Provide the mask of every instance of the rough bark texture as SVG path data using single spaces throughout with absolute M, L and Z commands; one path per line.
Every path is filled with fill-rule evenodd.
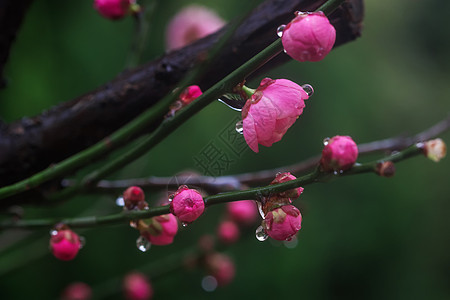
M 171 91 L 202 55 L 208 51 L 223 33 L 223 30 L 180 50 L 169 53 L 136 69 L 123 73 L 97 89 L 77 98 L 57 106 L 33 118 L 25 118 L 7 125 L 0 125 L 0 186 L 4 186 L 25 178 L 49 166 L 70 156 L 100 140 L 131 120 L 144 110 L 152 106 L 167 93 Z M 275 29 L 281 24 L 287 24 L 296 10 L 311 11 L 320 6 L 326 0 L 268 0 L 261 4 L 241 26 L 217 59 L 213 69 L 200 79 L 199 84 L 203 90 L 208 88 L 257 53 L 276 39 Z M 335 47 L 351 41 L 360 35 L 363 16 L 363 0 L 349 0 L 329 17 L 338 32 Z M 289 60 L 287 55 L 282 54 L 264 68 L 269 68 Z M 40 192 L 31 191 L 24 195 L 20 195 L 22 199 L 33 197 L 36 200 L 41 197 Z M 161 121 L 155 120 L 154 127 Z M 6 202 L 14 203 L 13 198 Z

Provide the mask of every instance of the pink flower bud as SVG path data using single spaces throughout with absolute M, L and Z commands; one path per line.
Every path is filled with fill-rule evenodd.
M 74 282 L 65 288 L 61 297 L 62 300 L 87 300 L 91 299 L 92 293 L 90 286 L 85 283 L 81 282 Z
M 153 289 L 147 277 L 143 274 L 139 272 L 133 272 L 126 275 L 123 282 L 123 287 L 126 299 L 131 300 L 147 300 L 153 297 Z
M 124 204 L 127 210 L 137 209 L 141 210 L 146 208 L 148 205 L 145 201 L 145 195 L 143 191 L 140 187 L 134 186 L 130 186 L 132 187 L 127 188 L 123 194 Z
M 288 128 L 292 126 L 296 120 L 302 113 L 305 106 L 304 101 L 309 98 L 308 94 L 300 86 L 293 82 L 285 79 L 280 79 L 274 80 L 266 78 L 261 81 L 260 85 L 250 99 L 248 99 L 242 110 L 243 126 L 243 132 L 245 140 L 251 149 L 255 152 L 259 152 L 258 144 L 269 147 L 274 143 L 280 141 L 282 137 L 286 132 Z
M 164 215 L 158 216 L 148 219 L 140 220 L 138 222 L 137 228 L 140 232 L 142 236 L 146 238 L 151 243 L 155 245 L 167 245 L 172 243 L 176 234 L 178 230 L 178 224 L 177 220 L 173 214 L 168 214 Z
M 301 228 L 301 224 L 302 218 L 300 211 L 296 207 L 292 205 L 285 205 L 275 209 L 267 213 L 265 218 L 262 223 L 264 229 L 267 234 L 274 239 L 282 241 L 286 240 L 290 240 Z
M 197 40 L 215 32 L 221 28 L 225 23 L 215 12 L 205 7 L 197 5 L 192 5 L 182 9 L 179 13 L 175 15 L 168 25 L 166 32 L 166 46 L 167 50 L 172 50 L 181 48 Z
M 435 162 L 439 162 L 440 160 L 446 156 L 447 151 L 445 142 L 442 139 L 438 138 L 439 139 L 430 140 L 424 143 L 424 154 L 430 159 Z
M 277 174 L 275 179 L 271 182 L 271 184 L 275 184 L 282 183 L 296 179 L 296 177 L 289 172 L 285 172 L 283 173 L 279 173 Z M 283 197 L 292 198 L 298 198 L 302 193 L 304 189 L 301 187 L 297 188 L 280 193 L 279 192 L 279 196 Z
M 194 189 L 190 189 L 186 186 L 180 186 L 180 187 L 175 194 L 170 204 L 170 211 L 182 222 L 186 223 L 190 223 L 197 219 L 203 212 L 205 207 L 203 199 L 200 193 Z
M 256 205 L 253 200 L 243 200 L 241 201 L 236 201 L 227 203 L 227 208 L 229 216 L 235 221 L 241 224 L 246 225 L 252 224 L 256 220 L 258 213 Z
M 330 23 L 328 19 L 323 12 L 315 12 L 311 13 L 299 13 L 284 29 L 282 36 L 282 42 L 285 52 L 294 59 L 298 61 L 320 61 L 330 52 L 335 42 L 336 36 L 336 30 Z
M 234 279 L 235 273 L 235 266 L 233 260 L 227 255 L 220 253 L 214 253 L 206 256 L 206 264 L 208 271 L 211 276 L 215 277 L 219 286 L 224 286 L 230 283 Z
M 333 171 L 344 171 L 350 169 L 354 164 L 358 156 L 358 148 L 356 144 L 351 137 L 347 136 L 336 136 L 328 140 L 323 149 L 321 158 L 320 163 L 324 171 L 328 172 Z
M 68 261 L 74 259 L 78 252 L 81 247 L 81 242 L 79 237 L 76 233 L 69 229 L 64 228 L 60 230 L 55 230 L 52 234 L 50 240 L 50 248 L 52 253 L 56 258 L 64 261 Z
M 180 101 L 185 105 L 189 104 L 194 100 L 203 94 L 199 86 L 195 85 L 192 85 L 188 87 L 180 94 Z
M 231 221 L 224 221 L 219 225 L 217 233 L 220 240 L 222 242 L 225 244 L 232 244 L 236 242 L 239 239 L 240 233 L 238 226 L 233 222 Z
M 105 18 L 114 20 L 122 18 L 129 12 L 131 3 L 131 0 L 95 0 L 94 3 L 94 8 Z

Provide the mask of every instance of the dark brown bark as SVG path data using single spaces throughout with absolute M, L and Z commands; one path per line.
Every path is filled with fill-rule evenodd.
M 72 155 L 100 140 L 131 120 L 144 110 L 152 106 L 167 93 L 171 91 L 202 55 L 208 51 L 223 33 L 223 30 L 180 50 L 169 53 L 140 67 L 121 74 L 111 81 L 91 92 L 55 107 L 33 118 L 26 118 L 0 127 L 0 186 L 7 185 L 22 179 Z M 326 0 L 268 0 L 255 9 L 244 22 L 219 56 L 213 68 L 197 83 L 205 90 L 253 56 L 276 39 L 275 29 L 281 24 L 287 24 L 296 10 L 311 11 L 321 5 Z M 363 12 L 363 0 L 350 0 L 330 16 L 331 21 L 337 30 L 336 46 L 352 41 L 360 35 Z M 288 56 L 281 54 L 266 69 L 289 60 Z M 155 127 L 161 120 L 155 120 Z M 39 199 L 39 193 L 32 196 Z

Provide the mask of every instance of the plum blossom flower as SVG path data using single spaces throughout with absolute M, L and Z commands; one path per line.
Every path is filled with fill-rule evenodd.
M 330 23 L 328 19 L 323 12 L 315 12 L 311 13 L 298 13 L 296 17 L 284 28 L 281 39 L 285 52 L 294 59 L 298 61 L 320 61 L 330 52 L 335 42 L 336 36 L 336 30 Z
M 242 200 L 240 201 L 235 201 L 227 203 L 227 210 L 229 215 L 231 219 L 240 224 L 247 225 L 252 224 L 256 220 L 258 213 L 256 205 L 253 200 Z
M 134 271 L 126 275 L 123 281 L 123 287 L 126 299 L 131 300 L 147 300 L 152 298 L 153 294 L 153 289 L 147 277 L 143 274 L 139 272 Z
M 76 256 L 82 246 L 79 236 L 71 230 L 66 227 L 68 226 L 62 226 L 62 228 L 58 230 L 53 231 L 51 235 L 50 242 L 50 248 L 52 253 L 57 259 L 65 261 L 73 260 Z
M 285 205 L 271 211 L 267 213 L 265 218 L 262 223 L 263 228 L 267 235 L 276 240 L 282 241 L 286 240 L 290 240 L 301 229 L 301 225 L 302 217 L 300 211 L 296 207 L 292 205 Z
M 291 81 L 286 79 L 280 79 L 274 80 L 266 78 L 261 81 L 260 85 L 250 99 L 248 99 L 242 110 L 243 128 L 243 132 L 245 140 L 251 149 L 255 152 L 259 152 L 258 144 L 269 147 L 274 143 L 280 141 L 282 137 L 302 113 L 305 106 L 304 100 L 309 98 L 308 94 L 302 87 Z
M 145 238 L 151 243 L 155 245 L 167 245 L 172 243 L 176 234 L 178 230 L 178 223 L 176 217 L 172 214 L 167 214 L 158 216 L 148 219 L 139 220 L 137 224 L 137 228 L 140 232 L 141 236 Z
M 320 164 L 324 171 L 328 172 L 333 171 L 344 171 L 350 169 L 354 164 L 358 156 L 358 148 L 356 144 L 351 137 L 347 136 L 334 136 L 333 138 L 329 139 L 322 151 L 322 156 L 320 162 Z
M 190 223 L 197 219 L 203 212 L 205 207 L 203 199 L 200 193 L 194 189 L 190 189 L 186 186 L 182 184 L 174 195 L 172 200 L 170 203 L 170 211 L 182 222 L 186 223 Z
M 166 46 L 167 50 L 173 50 L 181 48 L 197 40 L 215 32 L 224 26 L 225 22 L 212 10 L 200 5 L 192 5 L 182 9 L 182 10 L 173 17 L 168 26 L 166 32 Z
M 130 10 L 130 7 L 133 1 L 134 0 L 94 0 L 94 7 L 104 18 L 115 20 L 123 18 Z

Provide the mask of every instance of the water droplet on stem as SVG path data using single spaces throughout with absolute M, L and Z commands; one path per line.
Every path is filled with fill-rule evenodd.
M 241 121 L 243 120 L 239 121 L 236 123 L 236 127 L 235 128 L 237 133 L 242 134 L 243 134 L 243 121 Z
M 256 235 L 257 240 L 262 242 L 268 239 L 269 236 L 266 233 L 262 225 L 261 225 L 256 229 L 255 233 L 255 237 Z
M 283 34 L 283 32 L 286 27 L 286 25 L 280 25 L 277 29 L 277 36 L 281 38 Z
M 122 196 L 119 196 L 116 200 L 116 202 L 115 202 L 117 206 L 122 207 L 125 205 L 124 202 L 124 200 Z

